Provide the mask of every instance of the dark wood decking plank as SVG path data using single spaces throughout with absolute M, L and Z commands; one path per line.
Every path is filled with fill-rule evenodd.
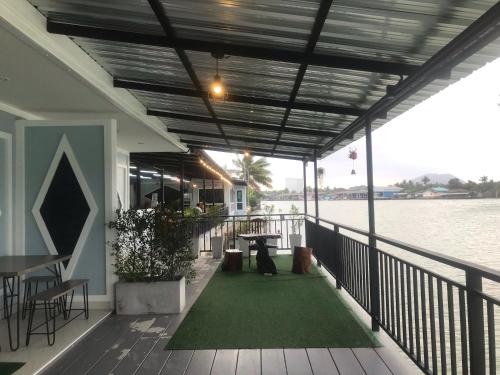
M 227 349 L 225 350 L 217 350 L 212 368 L 211 375 L 216 375 L 235 374 L 238 355 L 238 349 Z
M 165 365 L 173 351 L 167 350 L 166 352 L 165 347 L 168 341 L 168 338 L 160 338 L 157 342 L 154 347 L 141 364 L 138 370 L 135 375 L 155 375 L 159 374 Z
M 109 373 L 123 360 L 139 341 L 143 335 L 151 326 L 155 320 L 153 316 L 140 316 L 133 322 L 127 326 L 122 327 L 123 330 L 121 335 L 112 344 L 108 346 L 108 350 L 103 354 L 99 360 L 85 375 L 100 375 Z M 75 375 L 72 372 L 71 375 Z
M 329 348 L 330 352 L 338 370 L 341 375 L 365 375 L 364 371 L 351 349 L 347 348 Z
M 421 373 L 421 370 L 415 365 L 411 361 L 403 352 L 398 349 L 394 349 L 385 347 L 375 348 L 375 350 L 382 359 L 386 364 L 394 375 L 399 375 L 414 374 Z
M 262 349 L 261 353 L 262 367 L 262 374 L 269 375 L 285 375 L 287 374 L 283 349 Z
M 74 360 L 62 370 L 59 369 L 60 365 L 59 362 L 49 368 L 44 374 L 58 374 L 56 375 L 67 374 L 76 375 L 83 374 L 94 366 L 124 334 L 123 327 L 128 326 L 135 321 L 138 317 L 128 316 L 111 316 L 106 324 L 102 324 L 94 330 L 83 340 L 78 343 L 67 353 L 60 360 L 65 363 L 73 357 Z
M 314 375 L 337 375 L 339 374 L 330 353 L 328 349 L 324 348 L 310 348 L 306 349 L 309 359 Z
M 287 371 L 289 375 L 302 375 L 313 374 L 309 360 L 305 349 L 284 349 L 284 354 Z
M 171 354 L 163 369 L 162 370 L 161 375 L 177 375 L 184 374 L 186 370 L 193 355 L 194 350 L 174 350 Z
M 387 367 L 386 365 L 378 355 L 373 348 L 354 348 L 353 351 L 358 360 L 361 364 L 363 368 L 367 375 L 391 375 L 391 371 Z
M 142 337 L 139 340 L 125 357 L 115 367 L 111 372 L 114 374 L 127 375 L 131 375 L 135 373 L 139 368 L 144 360 L 147 356 L 150 351 L 154 348 L 156 343 L 158 340 L 156 338 L 146 337 L 147 338 Z
M 58 375 L 62 374 L 70 367 L 87 354 L 84 348 L 91 348 L 99 344 L 106 336 L 110 331 L 114 332 L 118 332 L 120 327 L 120 323 L 112 317 L 107 317 L 93 330 L 84 337 L 65 352 L 64 355 L 57 360 L 42 373 L 44 375 Z M 132 319 L 129 317 L 123 317 L 123 319 Z
M 145 359 L 156 346 L 157 342 L 160 340 L 161 336 L 165 334 L 172 319 L 170 316 L 164 315 L 157 315 L 159 316 L 154 316 L 155 320 L 151 326 L 142 336 L 125 357 L 117 365 L 112 371 L 113 373 L 123 375 L 134 374 L 142 364 Z
M 215 350 L 196 350 L 194 353 L 192 358 L 188 366 L 187 370 L 185 374 L 188 375 L 210 375 L 211 370 L 216 352 Z
M 261 375 L 261 366 L 260 349 L 240 349 L 238 354 L 238 358 L 236 375 Z

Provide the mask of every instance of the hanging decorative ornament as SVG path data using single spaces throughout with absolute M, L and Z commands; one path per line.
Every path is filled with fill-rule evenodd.
M 357 158 L 357 150 L 355 149 L 351 149 L 350 147 L 348 156 L 353 162 L 353 167 L 351 171 L 351 175 L 355 175 L 356 173 L 354 166 L 354 163 Z

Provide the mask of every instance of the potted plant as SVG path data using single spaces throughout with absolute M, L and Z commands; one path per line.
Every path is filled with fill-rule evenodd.
M 302 237 L 299 233 L 300 228 L 303 224 L 304 220 L 303 215 L 299 214 L 299 209 L 294 205 L 292 205 L 290 210 L 291 226 L 292 233 L 289 236 L 289 242 L 292 255 L 296 246 L 301 246 L 302 241 Z
M 114 267 L 119 280 L 115 285 L 115 306 L 117 314 L 129 315 L 154 313 L 158 314 L 181 313 L 185 305 L 185 284 L 195 276 L 191 246 L 192 230 L 188 219 L 183 219 L 173 212 L 165 214 L 158 210 L 137 210 L 117 211 L 117 219 L 109 223 L 109 227 L 115 229 L 117 235 L 111 245 L 115 260 Z
M 195 208 L 188 208 L 184 210 L 184 217 L 192 220 L 187 221 L 192 225 L 192 251 L 193 257 L 198 258 L 199 254 L 199 245 L 200 231 L 200 227 L 203 227 L 203 220 L 200 216 L 200 211 Z
M 214 259 L 219 259 L 222 257 L 223 245 L 223 228 L 224 218 L 220 215 L 222 215 L 222 211 L 219 207 L 213 206 L 207 212 L 209 217 L 211 221 L 211 225 L 214 231 L 214 234 L 211 233 L 211 239 L 212 255 Z
M 271 233 L 272 231 L 272 216 L 274 212 L 274 205 L 265 205 L 264 207 L 265 225 L 266 223 L 265 228 L 266 232 Z M 278 240 L 279 239 L 276 238 L 272 239 L 267 239 L 267 244 L 272 246 L 268 248 L 268 252 L 270 256 L 276 256 L 277 254 L 277 248 Z

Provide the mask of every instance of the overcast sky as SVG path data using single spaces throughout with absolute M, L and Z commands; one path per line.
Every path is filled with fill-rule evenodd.
M 410 179 L 428 173 L 450 173 L 464 180 L 478 181 L 481 176 L 485 175 L 495 180 L 500 180 L 500 59 L 497 59 L 422 103 L 373 132 L 374 174 L 374 183 L 379 186 L 390 185 L 405 179 Z M 347 187 L 366 184 L 365 141 L 364 137 L 348 146 L 358 150 L 358 159 L 355 163 L 356 175 L 351 176 L 352 161 L 348 159 L 348 148 L 341 149 L 317 163 L 325 169 L 324 186 L 337 187 Z M 302 177 L 302 163 L 293 161 L 269 158 L 273 180 L 273 189 L 284 189 L 286 177 Z M 211 156 L 222 166 L 232 167 L 233 154 L 217 152 L 210 152 Z M 308 167 L 308 185 L 312 185 L 312 168 Z

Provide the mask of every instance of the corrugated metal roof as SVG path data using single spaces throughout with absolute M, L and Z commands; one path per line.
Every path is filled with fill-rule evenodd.
M 230 143 L 236 147 L 254 147 L 278 155 L 312 155 L 313 148 L 269 144 L 269 140 L 276 140 L 281 129 L 280 142 L 324 145 L 330 138 L 287 132 L 288 126 L 341 132 L 356 120 L 352 110 L 366 110 L 386 95 L 386 86 L 398 84 L 400 74 L 389 74 L 387 66 L 382 74 L 377 66 L 379 62 L 421 65 L 495 4 L 494 0 L 422 0 L 335 0 L 331 5 L 313 51 L 315 56 L 322 55 L 322 60 L 307 66 L 294 103 L 289 102 L 300 68 L 300 59 L 310 41 L 321 0 L 161 0 L 166 14 L 176 34 L 164 39 L 157 39 L 165 34 L 147 0 L 58 0 L 29 0 L 47 17 L 65 24 L 90 27 L 73 40 L 114 77 L 158 83 L 173 88 L 187 88 L 192 92 L 163 93 L 150 91 L 130 90 L 145 107 L 189 115 L 213 117 L 203 101 L 215 72 L 215 60 L 210 53 L 231 46 L 233 53 L 220 61 L 220 71 L 232 101 L 211 103 L 216 117 L 225 121 L 221 128 L 228 137 L 250 137 L 264 141 L 251 143 L 231 138 Z M 390 110 L 386 119 L 375 119 L 371 128 L 378 127 L 500 55 L 498 44 L 491 44 L 455 68 L 449 80 L 437 79 Z M 210 143 L 223 147 L 226 143 L 213 119 L 207 123 L 162 117 L 168 128 L 201 133 L 180 135 L 182 139 Z M 183 43 L 190 66 L 203 88 L 203 92 L 195 92 L 192 80 L 174 49 L 176 42 Z M 335 140 L 335 148 L 344 146 L 363 136 L 365 131 L 361 130 Z M 357 59 L 354 65 L 339 67 L 335 61 L 344 57 Z M 256 123 L 276 126 L 276 130 L 257 128 Z M 112 38 L 105 30 L 126 32 Z M 96 27 L 100 28 L 99 40 L 90 32 Z M 283 128 L 287 105 L 292 108 Z M 270 58 L 268 51 L 280 50 Z M 238 126 L 232 126 L 228 121 L 239 121 Z M 135 36 L 123 41 L 132 32 Z

